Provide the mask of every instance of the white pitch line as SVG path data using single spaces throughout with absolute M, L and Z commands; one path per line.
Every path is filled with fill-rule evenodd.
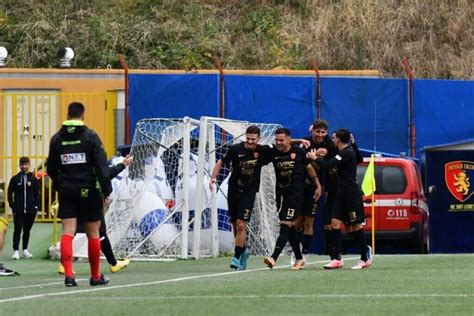
M 373 293 L 375 294 L 313 294 L 305 295 L 303 294 L 299 295 L 285 294 L 277 295 L 279 294 L 271 295 L 219 295 L 197 296 L 164 296 L 152 297 L 148 296 L 126 297 L 81 297 L 76 297 L 73 299 L 78 300 L 82 299 L 87 300 L 107 300 L 111 301 L 118 300 L 165 300 L 200 299 L 240 299 L 283 298 L 338 298 L 336 299 L 345 298 L 439 298 L 469 298 L 474 297 L 474 294 L 445 294 L 441 293 L 423 294 L 379 294 Z
M 10 290 L 17 289 L 21 289 L 34 288 L 39 287 L 39 288 L 48 286 L 53 285 L 64 284 L 64 281 L 59 281 L 57 282 L 49 283 L 37 284 L 20 286 L 14 287 L 0 288 L 0 291 Z M 84 281 L 89 279 L 76 279 L 76 281 Z M 53 279 L 56 280 L 58 279 Z M 51 280 L 50 278 L 49 280 Z
M 71 287 L 69 291 L 56 292 L 40 294 L 16 297 L 9 298 L 0 300 L 0 304 L 3 303 L 18 301 L 24 301 L 34 299 L 54 296 L 58 296 L 84 293 L 100 291 L 112 290 L 125 288 L 146 286 L 177 282 L 206 278 L 217 277 L 235 274 L 255 272 L 256 271 L 269 270 L 269 268 L 258 268 L 249 270 L 235 271 L 211 274 L 177 278 L 172 279 L 138 283 L 126 284 L 122 285 L 110 286 L 105 286 L 96 288 L 80 290 L 73 290 Z M 308 265 L 317 264 L 328 262 L 328 260 L 324 260 L 311 263 L 308 263 Z M 276 266 L 274 269 L 279 269 L 286 268 L 290 267 L 290 265 Z M 344 258 L 344 260 L 353 260 L 359 257 L 352 257 L 350 258 Z

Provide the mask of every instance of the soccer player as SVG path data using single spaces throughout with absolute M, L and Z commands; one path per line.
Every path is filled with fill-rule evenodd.
M 302 269 L 306 263 L 301 254 L 298 232 L 296 232 L 294 223 L 300 214 L 303 200 L 303 193 L 305 177 L 305 170 L 316 188 L 314 192 L 314 199 L 318 200 L 321 194 L 321 187 L 316 172 L 312 166 L 310 161 L 306 156 L 305 150 L 296 146 L 292 146 L 291 141 L 290 130 L 286 128 L 278 128 L 275 133 L 275 146 L 272 150 L 271 160 L 275 169 L 276 177 L 276 196 L 280 222 L 280 232 L 278 236 L 273 254 L 269 257 L 265 257 L 264 262 L 270 268 L 274 267 L 279 256 L 286 244 L 288 239 L 297 260 L 291 269 L 297 270 Z
M 327 192 L 328 196 L 325 203 L 323 211 L 323 217 L 326 241 L 328 237 L 326 232 L 330 230 L 330 210 L 332 206 L 333 197 L 335 193 L 334 186 L 334 182 L 330 176 L 334 173 L 331 169 L 331 174 L 326 170 L 322 170 L 315 161 L 318 156 L 322 156 L 326 161 L 335 156 L 336 150 L 335 146 L 328 134 L 328 123 L 324 120 L 317 119 L 311 126 L 311 135 L 304 138 L 307 155 L 312 160 L 312 167 L 316 170 L 323 192 Z M 314 233 L 313 231 L 314 219 L 319 206 L 317 201 L 314 198 L 315 187 L 308 175 L 305 180 L 301 222 L 300 220 L 295 230 L 303 233 L 301 240 L 303 258 L 305 259 L 305 263 L 308 263 L 308 257 L 311 241 Z M 292 255 L 291 264 L 293 265 L 296 261 L 294 254 Z
M 209 187 L 212 191 L 222 166 L 230 163 L 232 167 L 227 194 L 228 210 L 233 229 L 235 241 L 235 252 L 230 264 L 231 269 L 246 270 L 248 258 L 250 254 L 245 245 L 247 237 L 248 224 L 252 214 L 256 194 L 259 190 L 260 182 L 261 167 L 268 163 L 267 159 L 270 147 L 259 145 L 260 135 L 260 127 L 252 125 L 245 130 L 246 141 L 235 145 L 230 146 L 226 154 L 217 162 L 212 171 Z
M 331 216 L 331 230 L 329 243 L 331 250 L 331 256 L 332 260 L 323 268 L 328 269 L 335 269 L 342 268 L 344 264 L 341 255 L 341 224 L 344 224 L 347 232 L 356 242 L 359 248 L 361 260 L 351 268 L 358 270 L 370 267 L 372 263 L 372 258 L 371 247 L 367 245 L 364 233 L 362 229 L 362 224 L 365 219 L 362 197 L 362 193 L 357 183 L 356 176 L 357 164 L 360 158 L 356 153 L 350 143 L 353 138 L 351 133 L 345 129 L 339 129 L 332 134 L 333 141 L 338 151 L 335 157 L 327 161 L 320 158 L 316 160 L 319 165 L 324 168 L 337 167 L 338 189 L 336 194 Z
M 105 255 L 106 259 L 109 264 L 110 272 L 115 273 L 125 268 L 129 265 L 130 261 L 129 259 L 117 260 L 114 255 L 110 241 L 107 235 L 104 214 L 102 211 L 101 215 L 99 233 L 101 248 L 102 253 Z M 110 172 L 109 176 L 111 180 L 114 178 L 127 167 L 132 163 L 134 157 L 127 155 L 122 162 L 115 165 L 110 168 Z M 84 226 L 82 221 L 78 221 L 77 233 L 84 232 Z M 61 262 L 58 269 L 58 274 L 64 274 L 64 267 Z
M 34 175 L 29 171 L 30 165 L 30 159 L 27 157 L 21 157 L 19 160 L 20 172 L 11 178 L 8 187 L 8 201 L 13 213 L 14 222 L 13 245 L 13 254 L 11 258 L 17 260 L 20 258 L 19 248 L 20 238 L 23 229 L 22 244 L 22 256 L 25 258 L 31 258 L 34 256 L 28 251 L 28 247 L 30 232 L 36 218 L 39 207 L 39 187 L 38 182 Z
M 51 139 L 48 159 L 47 172 L 51 179 L 53 188 L 58 191 L 59 203 L 58 217 L 62 219 L 61 256 L 61 261 L 65 270 L 65 283 L 67 287 L 77 286 L 72 269 L 72 243 L 76 230 L 78 218 L 84 222 L 84 226 L 88 240 L 88 254 L 91 271 L 90 286 L 106 285 L 110 280 L 100 273 L 100 254 L 101 248 L 99 236 L 99 230 L 103 204 L 108 202 L 108 197 L 112 190 L 111 181 L 109 177 L 110 172 L 101 140 L 95 132 L 84 125 L 84 115 L 85 109 L 83 103 L 73 102 L 68 106 L 68 120 L 64 122 L 60 130 Z M 96 184 L 100 184 L 101 192 Z

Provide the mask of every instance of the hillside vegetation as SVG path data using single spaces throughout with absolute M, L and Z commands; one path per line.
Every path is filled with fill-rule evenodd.
M 64 1 L 3 0 L 0 4 L 0 43 L 9 50 L 8 66 L 30 68 L 57 67 L 56 53 L 61 46 L 72 46 L 76 53 L 74 68 L 104 68 L 110 65 L 114 68 L 120 68 L 115 53 L 122 53 L 130 68 L 163 69 L 213 69 L 212 56 L 220 56 L 224 69 L 309 69 L 308 58 L 312 56 L 316 58 L 321 69 L 378 69 L 387 77 L 405 77 L 400 59 L 407 55 L 417 77 L 473 79 L 474 51 L 474 6 L 471 0 L 448 1 L 394 0 L 339 0 L 262 0 L 258 1 L 238 0 L 179 1 L 167 0 Z

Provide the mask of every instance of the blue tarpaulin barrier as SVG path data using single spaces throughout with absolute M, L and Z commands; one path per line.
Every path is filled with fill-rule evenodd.
M 147 118 L 178 118 L 187 116 L 198 119 L 202 116 L 219 116 L 219 75 L 209 74 L 131 74 L 129 78 L 130 95 L 129 99 L 130 105 L 129 111 L 131 124 L 131 133 L 134 133 L 135 125 L 140 119 Z
M 321 87 L 322 100 L 321 111 L 321 116 L 329 122 L 331 131 L 340 128 L 347 128 L 353 133 L 359 146 L 377 151 L 393 153 L 407 152 L 409 146 L 408 141 L 408 112 L 407 81 L 400 79 L 354 78 L 322 78 Z
M 474 81 L 434 80 L 424 80 L 418 79 L 414 81 L 414 117 L 416 128 L 416 137 L 417 157 L 422 147 L 453 142 L 474 137 Z
M 275 123 L 280 124 L 290 129 L 293 137 L 302 137 L 308 135 L 308 127 L 315 117 L 315 78 L 311 77 L 267 76 L 230 75 L 224 77 L 225 81 L 225 117 L 231 119 L 263 123 Z
M 401 152 L 409 152 L 408 89 L 408 80 L 402 79 L 323 77 L 321 83 L 321 116 L 329 122 L 331 131 L 343 127 L 352 131 L 360 147 L 398 155 Z M 290 128 L 293 136 L 300 137 L 308 134 L 308 127 L 316 116 L 315 77 L 282 76 L 225 75 L 225 118 L 267 123 L 278 123 Z M 142 118 L 159 117 L 182 117 L 219 116 L 219 76 L 214 74 L 134 74 L 130 76 L 130 106 L 131 132 L 133 133 L 136 122 Z M 455 141 L 471 137 L 474 133 L 474 103 L 473 99 L 474 81 L 427 80 L 415 79 L 414 84 L 414 119 L 416 126 L 416 139 L 417 157 L 421 148 L 430 145 Z

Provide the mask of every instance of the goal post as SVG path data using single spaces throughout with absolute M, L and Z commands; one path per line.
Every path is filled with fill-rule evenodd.
M 131 149 L 131 154 L 134 158 L 134 162 L 130 166 L 121 176 L 119 180 L 115 179 L 113 200 L 106 215 L 107 230 L 113 249 L 119 256 L 137 259 L 142 258 L 148 259 L 177 257 L 186 259 L 188 256 L 190 221 L 189 195 L 191 160 L 196 154 L 196 146 L 191 143 L 197 143 L 199 121 L 188 117 L 178 119 L 143 119 L 137 123 Z
M 210 117 L 201 117 L 200 121 L 187 117 L 173 119 L 163 118 L 143 119 L 137 123 L 131 148 L 134 162 L 113 181 L 112 202 L 105 217 L 108 235 L 117 257 L 124 257 L 136 260 L 160 260 L 172 258 L 186 258 L 215 257 L 222 253 L 231 252 L 234 248 L 234 237 L 228 214 L 227 197 L 228 182 L 231 170 L 229 165 L 223 167 L 219 173 L 215 189 L 211 191 L 209 187 L 211 173 L 216 163 L 227 151 L 230 146 L 244 141 L 246 128 L 251 125 L 258 125 L 261 130 L 260 144 L 273 144 L 275 130 L 281 126 L 277 124 L 254 123 Z M 253 255 L 268 255 L 274 246 L 279 229 L 275 197 L 275 175 L 272 165 L 262 167 L 260 190 L 256 197 L 253 215 L 249 224 L 248 248 Z

